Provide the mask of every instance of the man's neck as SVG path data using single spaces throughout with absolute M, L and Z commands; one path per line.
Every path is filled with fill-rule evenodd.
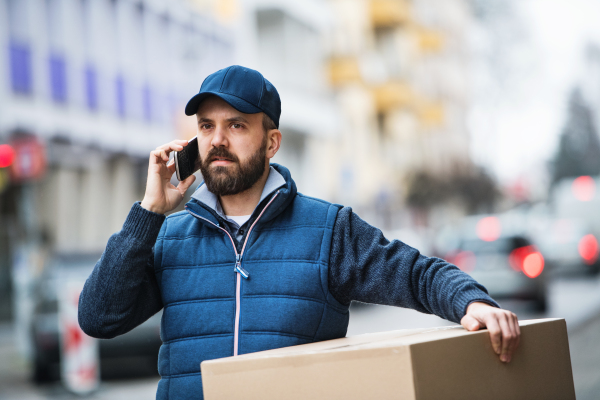
M 244 216 L 252 214 L 259 202 L 269 174 L 269 168 L 268 165 L 261 177 L 250 189 L 234 195 L 222 196 L 219 197 L 222 208 L 226 216 Z

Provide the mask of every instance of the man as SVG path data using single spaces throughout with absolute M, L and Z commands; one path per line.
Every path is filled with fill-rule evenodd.
M 378 229 L 366 224 L 351 209 L 300 195 L 286 167 L 268 163 L 279 149 L 283 137 L 279 130 L 280 100 L 276 88 L 258 72 L 237 65 L 209 75 L 186 107 L 186 115 L 196 115 L 198 126 L 199 163 L 204 180 L 181 212 L 165 217 L 166 213 L 176 208 L 195 179 L 193 175 L 175 186 L 169 182 L 176 168 L 169 162 L 169 153 L 183 149 L 188 141 L 176 140 L 159 147 L 150 154 L 146 192 L 142 202 L 134 204 L 122 230 L 111 237 L 105 251 L 88 280 L 80 297 L 79 323 L 88 336 L 111 338 L 129 331 L 163 308 L 160 351 L 158 369 L 162 377 L 157 392 L 158 399 L 198 398 L 202 396 L 200 361 L 345 336 L 349 319 L 348 308 L 352 300 L 406 307 L 461 323 L 468 331 L 488 327 L 494 350 L 503 362 L 509 362 L 518 344 L 520 334 L 516 316 L 498 307 L 481 285 L 452 265 L 440 259 L 427 257 L 399 241 L 388 242 Z

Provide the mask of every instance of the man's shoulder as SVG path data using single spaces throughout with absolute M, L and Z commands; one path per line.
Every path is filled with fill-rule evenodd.
M 170 221 L 173 222 L 173 220 L 180 219 L 183 217 L 192 217 L 187 211 L 183 210 L 169 215 L 165 218 L 168 220 L 172 220 Z
M 167 216 L 163 225 L 163 232 L 166 233 L 167 231 L 171 233 L 180 231 L 182 227 L 189 225 L 189 219 L 195 218 L 186 211 L 180 211 L 175 213 L 174 213 Z
M 327 207 L 332 206 L 336 207 L 340 209 L 344 206 L 338 204 L 329 202 L 325 200 L 305 195 L 301 193 L 297 193 L 296 196 L 296 201 L 300 201 L 308 205 L 323 206 Z
M 289 222 L 296 223 L 303 225 L 322 225 L 324 220 L 334 219 L 338 212 L 342 208 L 340 205 L 329 202 L 322 199 L 312 197 L 297 193 L 291 204 L 286 209 L 281 216 Z

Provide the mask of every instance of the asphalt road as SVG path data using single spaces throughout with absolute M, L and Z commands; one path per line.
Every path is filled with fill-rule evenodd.
M 528 319 L 550 317 L 561 317 L 567 320 L 573 372 L 578 400 L 597 400 L 600 396 L 600 276 L 596 278 L 583 277 L 553 280 L 549 289 L 550 300 L 548 312 L 543 314 L 536 313 L 529 303 L 514 301 L 501 302 L 502 306 L 517 313 L 520 319 Z M 60 384 L 36 386 L 29 382 L 27 365 L 16 352 L 11 325 L 0 326 L 0 400 L 76 399 L 78 397 L 65 391 Z M 423 314 L 410 310 L 391 307 L 355 304 L 351 309 L 351 317 L 348 335 L 391 330 L 450 325 L 451 323 L 435 316 Z M 154 398 L 158 377 L 148 377 L 140 379 L 111 380 L 102 383 L 99 391 L 85 398 L 91 400 L 122 400 Z

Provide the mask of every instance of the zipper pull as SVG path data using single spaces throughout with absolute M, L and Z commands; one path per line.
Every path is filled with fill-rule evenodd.
M 248 279 L 249 277 L 249 273 L 241 267 L 241 256 L 242 255 L 238 254 L 236 256 L 236 262 L 234 270 L 234 272 L 238 272 L 244 279 Z

